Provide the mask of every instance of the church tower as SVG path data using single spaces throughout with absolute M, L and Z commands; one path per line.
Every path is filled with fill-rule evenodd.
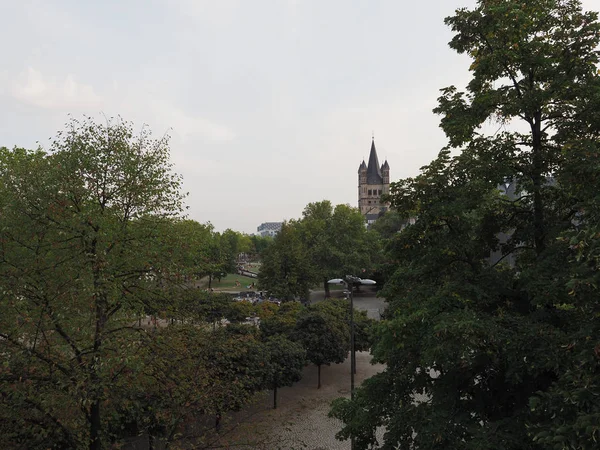
M 358 207 L 365 218 L 368 225 L 372 224 L 381 214 L 387 210 L 388 204 L 382 202 L 380 197 L 384 194 L 388 194 L 390 182 L 389 173 L 390 168 L 387 159 L 380 167 L 373 137 L 370 151 L 368 165 L 363 160 L 358 169 Z

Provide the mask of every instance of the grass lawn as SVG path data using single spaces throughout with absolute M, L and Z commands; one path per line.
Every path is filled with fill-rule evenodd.
M 229 290 L 239 290 L 241 291 L 248 290 L 247 286 L 249 286 L 254 282 L 256 287 L 257 283 L 257 279 L 240 275 L 236 273 L 229 273 L 219 281 L 217 279 L 213 279 L 211 287 L 218 290 L 220 289 Z M 260 267 L 260 264 L 248 264 L 244 266 L 248 270 L 257 272 Z M 343 285 L 332 285 L 329 285 L 330 291 L 341 291 L 347 288 Z M 199 286 L 202 288 L 208 288 L 208 276 L 199 281 Z M 314 290 L 322 290 L 324 284 L 320 283 L 311 288 Z M 239 283 L 239 287 L 236 283 L 237 280 Z
M 222 278 L 220 282 L 216 279 L 213 279 L 211 286 L 215 289 L 233 289 L 246 290 L 248 286 L 254 282 L 256 286 L 257 279 L 244 276 L 237 274 L 228 274 Z M 208 287 L 208 277 L 204 277 L 200 282 L 200 287 Z M 236 285 L 236 281 L 238 281 L 240 286 Z

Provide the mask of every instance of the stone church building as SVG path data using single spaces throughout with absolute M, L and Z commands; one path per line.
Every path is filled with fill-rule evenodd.
M 380 166 L 373 138 L 370 151 L 368 166 L 363 159 L 358 171 L 358 206 L 361 212 L 366 219 L 367 225 L 371 225 L 378 217 L 386 211 L 389 205 L 381 201 L 382 194 L 388 194 L 390 183 L 389 171 L 390 169 L 387 160 Z

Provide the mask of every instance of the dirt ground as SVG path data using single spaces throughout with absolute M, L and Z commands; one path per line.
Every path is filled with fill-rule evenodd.
M 321 367 L 321 389 L 317 389 L 317 367 L 312 365 L 306 367 L 301 381 L 291 387 L 278 389 L 278 409 L 273 409 L 273 392 L 266 393 L 260 397 L 254 406 L 229 419 L 225 424 L 221 433 L 222 437 L 214 442 L 213 448 L 237 448 L 251 450 L 327 450 L 350 449 L 349 441 L 337 441 L 335 435 L 341 428 L 341 422 L 328 417 L 331 402 L 338 397 L 350 397 L 350 364 L 348 359 L 344 363 Z M 367 352 L 357 352 L 357 372 L 355 376 L 355 382 L 357 386 L 365 379 L 382 370 L 383 366 L 370 364 L 371 358 Z
M 263 394 L 254 406 L 230 419 L 222 431 L 222 438 L 215 443 L 215 447 L 261 450 L 327 450 L 350 449 L 350 441 L 336 441 L 335 434 L 341 429 L 341 423 L 327 416 L 332 401 L 338 397 L 350 397 L 350 362 L 348 358 L 344 363 L 321 367 L 321 389 L 317 389 L 317 366 L 310 365 L 305 368 L 302 380 L 291 387 L 278 389 L 278 408 L 273 410 L 273 392 Z M 378 319 L 385 306 L 384 300 L 375 297 L 374 291 L 366 291 L 355 296 L 354 301 L 355 308 L 366 310 L 369 316 Z M 365 379 L 383 370 L 383 365 L 371 365 L 371 356 L 366 352 L 356 352 L 357 370 L 355 381 L 356 387 Z M 310 301 L 319 301 L 323 298 L 321 293 L 316 292 Z

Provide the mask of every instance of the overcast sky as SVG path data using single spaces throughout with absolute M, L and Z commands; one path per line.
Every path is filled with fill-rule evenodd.
M 469 60 L 452 52 L 447 45 L 452 35 L 442 21 L 458 7 L 475 5 L 475 0 L 135 0 L 0 0 L 2 64 L 0 68 L 0 146 L 49 147 L 49 140 L 67 122 L 69 113 L 78 118 L 85 114 L 97 118 L 119 115 L 140 127 L 147 123 L 156 137 L 171 132 L 171 155 L 177 172 L 183 175 L 190 219 L 212 223 L 217 230 L 231 229 L 252 234 L 261 222 L 298 218 L 307 203 L 324 200 L 357 206 L 357 169 L 363 158 L 367 160 L 373 131 L 380 162 L 388 159 L 392 180 L 416 175 L 420 167 L 431 161 L 446 142 L 433 112 L 440 88 L 453 84 L 463 86 L 468 79 Z M 585 8 L 600 10 L 600 0 L 583 1 Z

